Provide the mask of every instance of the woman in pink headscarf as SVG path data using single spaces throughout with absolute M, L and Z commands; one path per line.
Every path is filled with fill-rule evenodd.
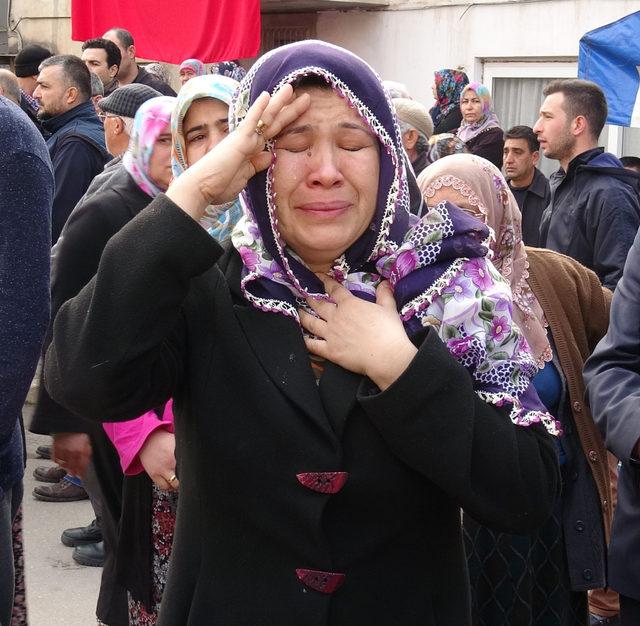
M 181 84 L 183 85 L 191 79 L 197 76 L 201 76 L 207 74 L 203 62 L 195 58 L 191 58 L 183 61 L 180 66 L 179 73 Z

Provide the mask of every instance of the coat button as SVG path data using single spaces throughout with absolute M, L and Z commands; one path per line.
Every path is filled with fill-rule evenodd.
M 330 594 L 337 590 L 342 584 L 345 578 L 345 574 L 306 569 L 296 569 L 296 575 L 301 582 L 307 586 L 321 593 Z
M 583 532 L 585 528 L 584 522 L 578 519 L 574 525 L 575 530 L 579 532 Z
M 592 580 L 593 576 L 592 570 L 590 569 L 587 569 L 583 570 L 583 578 L 588 581 Z
M 310 472 L 297 474 L 296 477 L 302 485 L 314 491 L 327 494 L 334 494 L 340 491 L 346 481 L 348 476 L 348 472 Z
M 579 473 L 576 471 L 574 471 L 571 475 L 572 482 L 573 481 L 577 481 L 579 477 Z
M 598 460 L 598 455 L 596 451 L 592 450 L 588 453 L 589 460 L 593 462 L 597 462 Z
M 574 411 L 578 413 L 582 411 L 582 403 L 578 401 L 574 401 L 573 403 L 573 407 Z

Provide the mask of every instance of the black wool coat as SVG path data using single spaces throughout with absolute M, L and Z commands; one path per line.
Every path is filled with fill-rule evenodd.
M 397 381 L 382 393 L 367 379 L 329 363 L 317 386 L 299 327 L 293 319 L 247 306 L 239 289 L 240 259 L 232 249 L 217 265 L 223 250 L 201 227 L 162 194 L 107 244 L 96 279 L 59 311 L 47 360 L 47 383 L 52 396 L 72 410 L 99 420 L 125 420 L 173 396 L 180 496 L 171 567 L 160 615 L 161 626 L 192 625 L 355 626 L 462 626 L 470 623 L 468 587 L 460 529 L 460 504 L 489 526 L 524 533 L 542 523 L 551 509 L 558 483 L 555 446 L 542 427 L 521 428 L 511 424 L 506 409 L 485 405 L 473 391 L 471 378 L 431 329 L 417 340 L 418 354 Z

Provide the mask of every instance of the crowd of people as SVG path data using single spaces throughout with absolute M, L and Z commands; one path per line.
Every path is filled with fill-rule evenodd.
M 0 364 L 0 564 L 0 605 L 0 624 L 27 625 L 21 541 L 21 506 L 25 451 L 21 409 L 40 358 L 43 369 L 30 430 L 53 439 L 35 452 L 55 463 L 35 469 L 34 498 L 57 503 L 89 499 L 96 518 L 60 534 L 78 564 L 103 567 L 95 617 L 106 626 L 238 625 L 569 626 L 640 625 L 640 572 L 633 562 L 640 509 L 637 475 L 640 453 L 635 401 L 640 389 L 640 274 L 640 158 L 617 158 L 597 145 L 607 114 L 606 97 L 595 83 L 571 78 L 547 84 L 538 119 L 503 130 L 488 89 L 457 68 L 435 71 L 431 109 L 395 80 L 382 81 L 369 65 L 346 49 L 312 40 L 282 46 L 260 57 L 248 71 L 231 59 L 210 66 L 193 57 L 179 65 L 179 93 L 172 89 L 161 64 L 138 65 L 132 33 L 116 27 L 82 45 L 81 57 L 57 54 L 30 43 L 17 54 L 13 70 L 0 70 L 0 207 L 3 219 L 0 325 L 5 355 Z M 537 167 L 541 152 L 560 165 L 549 180 Z

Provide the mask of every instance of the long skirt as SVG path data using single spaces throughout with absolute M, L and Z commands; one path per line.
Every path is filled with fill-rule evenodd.
M 151 611 L 147 610 L 142 602 L 135 601 L 129 593 L 129 626 L 155 626 L 157 619 L 166 582 L 173 541 L 178 494 L 174 492 L 161 490 L 154 484 L 152 488 L 152 515 L 151 519 L 152 529 L 152 592 L 153 606 Z
M 559 505 L 543 527 L 529 535 L 513 535 L 493 531 L 479 524 L 467 515 L 463 516 L 464 538 L 471 585 L 473 626 L 588 626 L 589 622 L 587 592 L 576 592 L 571 589 Z

